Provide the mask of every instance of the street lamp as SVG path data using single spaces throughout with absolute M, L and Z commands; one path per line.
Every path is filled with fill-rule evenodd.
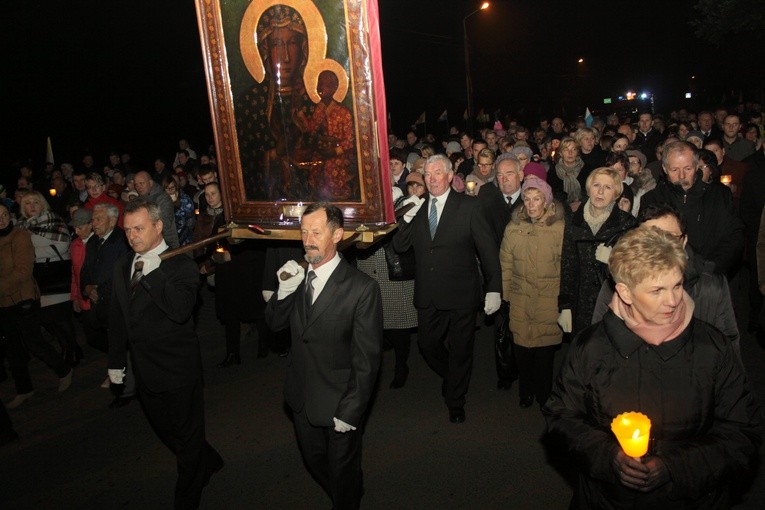
M 468 18 L 481 11 L 486 9 L 490 6 L 490 2 L 483 2 L 479 8 L 465 16 L 463 20 L 464 49 L 465 59 L 466 90 L 467 98 L 467 116 L 468 132 L 472 134 L 473 110 L 472 79 L 471 75 L 469 55 L 469 43 L 466 22 Z

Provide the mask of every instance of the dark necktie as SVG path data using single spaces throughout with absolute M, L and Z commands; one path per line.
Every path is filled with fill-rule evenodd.
M 314 290 L 313 283 L 314 279 L 317 277 L 314 271 L 309 271 L 307 277 L 305 288 L 305 293 L 306 309 L 309 310 L 313 303 L 313 294 Z
M 130 282 L 131 291 L 135 291 L 135 290 L 143 276 L 142 270 L 145 262 L 141 260 L 137 260 L 134 265 L 134 272 Z
M 506 196 L 505 198 L 507 205 L 512 205 L 512 200 L 510 196 Z
M 431 238 L 434 238 L 437 228 L 438 221 L 437 214 L 437 208 L 436 204 L 437 202 L 437 198 L 433 198 L 431 203 L 431 207 L 429 215 L 429 226 Z

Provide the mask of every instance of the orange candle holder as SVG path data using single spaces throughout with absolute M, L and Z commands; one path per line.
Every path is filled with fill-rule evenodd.
M 57 190 L 55 188 L 51 188 L 50 190 L 49 188 L 49 194 L 51 197 L 55 197 L 57 194 Z
M 732 175 L 726 174 L 720 176 L 720 182 L 728 186 L 730 186 L 732 182 Z
M 617 439 L 625 454 L 631 457 L 639 458 L 645 455 L 648 451 L 651 423 L 650 419 L 644 414 L 637 412 L 625 412 L 615 417 L 611 424 L 611 429 Z

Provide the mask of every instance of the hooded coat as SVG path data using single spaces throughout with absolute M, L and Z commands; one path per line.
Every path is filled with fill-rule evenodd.
M 554 202 L 538 221 L 531 221 L 525 218 L 524 208 L 515 209 L 505 231 L 500 250 L 500 261 L 502 269 L 503 298 L 510 303 L 510 326 L 515 344 L 529 348 L 561 344 L 562 333 L 556 322 L 558 317 L 558 296 L 560 284 L 561 257 L 564 227 L 563 206 L 560 202 Z

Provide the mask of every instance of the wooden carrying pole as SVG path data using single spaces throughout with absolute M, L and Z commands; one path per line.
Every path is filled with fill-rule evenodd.
M 164 260 L 178 255 L 187 253 L 206 246 L 231 236 L 231 229 L 226 228 L 226 230 L 204 239 L 176 248 L 164 252 L 160 254 L 160 260 Z

